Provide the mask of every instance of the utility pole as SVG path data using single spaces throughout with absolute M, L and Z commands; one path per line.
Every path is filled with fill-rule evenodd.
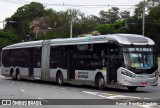
M 5 27 L 5 21 L 3 21 L 3 30 Z
M 144 37 L 145 33 L 145 0 L 143 2 L 143 15 L 142 28 L 142 34 Z
M 70 28 L 70 38 L 72 38 L 72 24 L 73 26 L 72 22 L 72 18 L 71 17 Z
M 6 28 L 5 27 L 5 21 L 3 20 L 4 21 L 0 21 L 1 24 L 2 22 L 2 29 Z

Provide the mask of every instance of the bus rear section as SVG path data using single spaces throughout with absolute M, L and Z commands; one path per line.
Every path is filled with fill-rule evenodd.
M 16 80 L 25 79 L 40 79 L 41 75 L 41 55 L 42 45 L 42 41 L 35 41 L 31 42 L 27 42 L 19 43 L 7 46 L 2 49 L 1 54 L 2 59 L 1 60 L 1 73 L 3 76 L 10 77 L 13 79 L 18 79 Z

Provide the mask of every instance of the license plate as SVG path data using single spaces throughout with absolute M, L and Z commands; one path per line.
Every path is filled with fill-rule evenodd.
M 147 82 L 141 82 L 141 85 L 144 86 L 146 86 L 150 84 Z

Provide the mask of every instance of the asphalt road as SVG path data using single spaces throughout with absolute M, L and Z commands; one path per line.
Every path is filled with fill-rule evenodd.
M 41 108 L 45 107 L 58 108 L 64 108 L 62 107 L 69 108 L 97 108 L 160 108 L 160 106 L 154 105 L 142 105 L 144 106 L 138 105 L 130 105 L 132 106 L 126 105 L 111 105 L 117 102 L 117 104 L 124 103 L 134 102 L 136 101 L 141 102 L 146 99 L 160 99 L 160 85 L 157 87 L 153 87 L 139 88 L 134 92 L 130 92 L 126 89 L 111 89 L 107 88 L 104 90 L 98 90 L 94 87 L 88 86 L 78 86 L 66 84 L 64 86 L 60 86 L 56 85 L 56 83 L 43 82 L 39 81 L 25 81 L 27 80 L 19 81 L 15 81 L 10 79 L 12 78 L 7 78 L 0 75 L 0 99 L 37 99 L 43 102 L 48 103 L 52 103 L 53 101 L 54 105 L 51 105 L 37 106 Z M 101 101 L 104 101 L 105 101 L 106 104 L 112 104 L 110 105 L 80 105 L 84 103 L 91 104 L 98 104 L 100 101 L 96 100 L 91 100 L 94 99 L 106 99 Z M 78 105 L 55 105 L 60 100 L 60 104 L 64 104 L 62 102 L 71 102 L 71 104 L 80 104 Z M 2 106 L 7 108 L 10 107 L 16 108 L 22 106 Z M 59 100 L 46 100 L 48 99 L 61 99 Z M 28 107 L 32 107 L 34 108 L 36 106 L 25 106 Z M 81 100 L 76 100 L 78 99 L 83 99 Z M 70 99 L 74 99 L 75 100 L 70 100 Z M 159 81 L 159 85 L 160 83 L 160 79 Z M 62 100 L 65 99 L 67 100 Z

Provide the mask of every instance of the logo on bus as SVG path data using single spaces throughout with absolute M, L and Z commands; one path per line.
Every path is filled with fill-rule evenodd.
M 83 79 L 87 80 L 88 78 L 88 72 L 78 72 L 76 69 L 75 71 L 75 79 L 81 79 L 81 80 Z

